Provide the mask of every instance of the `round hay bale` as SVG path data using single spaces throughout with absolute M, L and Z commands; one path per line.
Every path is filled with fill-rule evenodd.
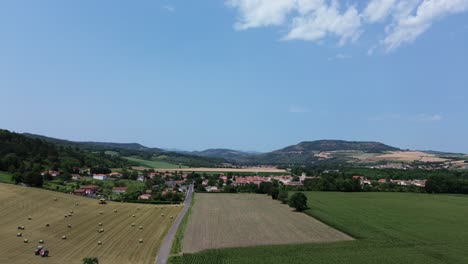
M 102 241 L 98 241 L 97 243 L 98 245 L 102 245 Z
M 41 244 L 44 244 L 44 240 L 39 240 L 40 245 Z
M 73 226 L 70 224 L 68 224 L 67 227 L 70 228 Z
M 76 206 L 80 205 L 76 202 L 75 205 Z
M 161 214 L 162 217 L 164 217 L 164 214 Z
M 28 216 L 28 220 L 32 220 L 32 217 L 30 216 Z
M 57 198 L 53 198 L 54 201 L 57 201 Z
M 65 218 L 69 217 L 68 216 L 68 214 L 64 215 Z
M 24 239 L 23 241 L 24 243 L 28 243 L 30 241 L 28 239 Z
M 102 233 L 104 232 L 104 229 L 100 228 L 102 229 L 98 229 L 100 230 L 97 232 Z
M 17 233 L 17 237 L 21 237 L 22 235 L 22 233 Z
M 63 241 L 64 240 L 68 238 L 66 236 L 62 236 Z
M 170 216 L 170 219 L 173 219 L 173 216 Z
M 117 211 L 117 209 L 112 210 L 114 211 L 115 214 Z
M 139 239 L 139 243 L 143 243 L 143 239 Z
M 25 230 L 25 226 L 20 226 L 21 231 L 22 230 Z
M 50 227 L 50 224 L 46 224 L 46 227 Z
M 71 210 L 70 213 L 73 214 L 73 210 Z
M 102 226 L 103 224 L 102 223 L 98 223 L 98 226 Z
M 132 217 L 136 217 L 135 213 L 134 215 L 133 213 Z
M 70 217 L 73 215 L 70 213 L 67 215 Z
M 144 228 L 141 226 L 139 226 L 139 229 L 142 230 Z
M 100 210 L 99 214 L 103 214 L 102 210 L 101 212 Z
M 131 226 L 134 227 L 135 225 L 135 223 L 132 223 Z

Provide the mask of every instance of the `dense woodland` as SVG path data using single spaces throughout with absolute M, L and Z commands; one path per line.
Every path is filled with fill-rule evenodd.
M 43 182 L 43 178 L 40 173 L 45 170 L 59 170 L 65 173 L 65 175 L 75 172 L 79 168 L 90 168 L 101 167 L 108 168 L 129 166 L 128 161 L 116 156 L 107 155 L 102 152 L 90 152 L 82 150 L 78 148 L 58 146 L 40 139 L 35 139 L 5 130 L 0 130 L 0 171 L 5 171 L 13 175 L 14 181 L 17 183 L 21 182 L 33 186 L 42 186 Z
M 192 167 L 216 167 L 227 161 L 222 158 L 216 157 L 203 157 L 187 154 L 168 151 L 162 149 L 146 147 L 137 143 L 116 143 L 94 142 L 79 142 L 59 139 L 43 136 L 31 134 L 22 134 L 30 138 L 38 139 L 58 145 L 91 152 L 99 152 L 114 153 L 121 157 L 138 157 L 142 159 L 150 160 L 153 158 L 163 157 L 162 159 L 166 162 L 176 164 L 180 164 Z

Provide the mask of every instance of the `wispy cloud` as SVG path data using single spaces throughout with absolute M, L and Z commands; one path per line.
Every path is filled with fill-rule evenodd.
M 364 31 L 366 25 L 377 24 L 383 24 L 385 36 L 376 43 L 386 51 L 392 51 L 404 44 L 411 43 L 430 28 L 435 21 L 450 15 L 468 11 L 468 0 L 433 0 L 429 1 L 417 0 L 369 0 L 364 4 L 357 0 L 349 0 L 345 6 L 336 0 L 227 0 L 225 4 L 238 11 L 238 18 L 234 26 L 235 30 L 246 30 L 252 28 L 275 26 L 287 28 L 287 33 L 280 39 L 285 40 L 301 40 L 319 42 L 329 37 L 338 38 L 339 46 L 347 43 L 356 41 Z M 373 54 L 377 47 L 371 47 L 369 54 Z
M 310 112 L 308 108 L 300 106 L 291 106 L 290 108 L 289 106 L 288 112 L 291 113 L 306 113 Z
M 406 114 L 406 115 L 394 113 L 389 113 L 387 114 L 382 114 L 374 116 L 373 116 L 367 119 L 370 121 L 394 121 L 399 120 L 409 122 L 414 122 L 425 123 L 438 122 L 443 120 L 443 116 L 440 114 L 429 114 L 425 113 L 419 114 Z
M 176 11 L 175 7 L 174 7 L 170 5 L 164 5 L 163 8 L 170 12 L 175 12 Z
M 439 114 L 421 114 L 417 116 L 416 119 L 419 122 L 423 122 L 427 123 L 434 122 L 438 122 L 443 120 L 443 116 Z

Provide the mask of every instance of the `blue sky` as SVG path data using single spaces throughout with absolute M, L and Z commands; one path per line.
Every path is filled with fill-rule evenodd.
M 0 127 L 18 132 L 28 132 L 75 140 L 138 142 L 149 146 L 190 150 L 221 147 L 245 150 L 269 151 L 302 141 L 322 139 L 373 140 L 403 148 L 468 152 L 468 47 L 468 0 L 436 0 L 424 2 L 416 0 L 342 1 L 308 0 L 157 1 L 64 1 L 33 1 L 13 0 L 0 3 Z

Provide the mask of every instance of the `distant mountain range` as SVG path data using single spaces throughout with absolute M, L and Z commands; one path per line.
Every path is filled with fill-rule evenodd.
M 317 141 L 307 141 L 281 149 L 266 153 L 252 153 L 228 149 L 210 149 L 202 151 L 184 152 L 193 155 L 208 157 L 219 157 L 234 163 L 247 164 L 280 164 L 284 165 L 291 164 L 308 164 L 319 160 L 321 158 L 314 155 L 321 152 L 340 151 L 356 151 L 374 153 L 379 153 L 389 151 L 397 151 L 401 149 L 376 142 L 362 142 L 354 141 L 332 140 L 319 140 Z
M 166 150 L 159 148 L 150 148 L 137 143 L 82 142 L 71 141 L 26 133 L 24 135 L 28 137 L 41 139 L 56 144 L 64 146 L 68 146 L 90 151 L 113 151 L 118 153 L 122 156 L 139 156 L 148 159 L 163 159 L 168 162 L 196 167 L 197 166 L 223 166 L 227 163 L 235 165 L 302 165 L 359 162 L 365 162 L 369 161 L 373 162 L 386 160 L 386 157 L 382 157 L 383 154 L 394 151 L 407 151 L 378 142 L 362 141 L 326 140 L 306 141 L 277 150 L 271 152 L 263 153 L 248 152 L 229 149 L 209 149 L 201 151 Z M 448 153 L 429 151 L 426 155 L 447 156 Z

